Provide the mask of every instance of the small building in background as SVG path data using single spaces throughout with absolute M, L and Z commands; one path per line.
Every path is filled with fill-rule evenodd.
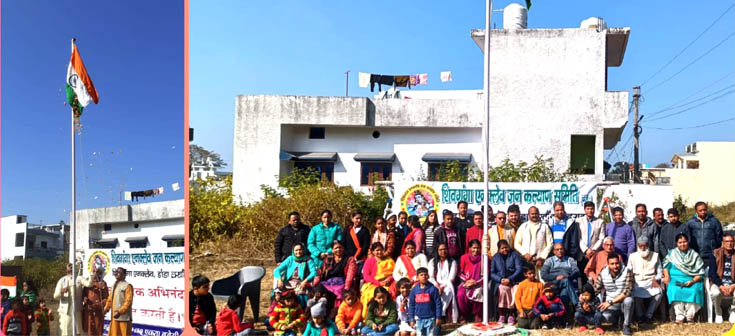
M 50 225 L 42 225 L 29 223 L 26 215 L 13 215 L 11 216 L 2 217 L 0 226 L 2 226 L 0 256 L 4 260 L 13 259 L 42 258 L 51 260 L 64 253 L 66 245 L 68 247 L 68 237 L 64 235 L 64 231 L 68 236 L 69 227 L 63 221 L 58 224 Z

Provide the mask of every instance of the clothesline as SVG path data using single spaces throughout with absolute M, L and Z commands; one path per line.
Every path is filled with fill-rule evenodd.
M 140 197 L 144 198 L 151 197 L 164 193 L 164 187 L 162 186 L 157 188 L 137 191 L 125 191 L 125 201 L 135 201 L 137 202 Z M 178 191 L 180 188 L 178 182 L 171 184 L 172 191 Z
M 378 85 L 378 90 L 382 92 L 382 85 L 386 85 L 396 87 L 410 87 L 418 85 L 427 85 L 428 79 L 428 74 L 424 73 L 423 74 L 403 75 L 387 75 L 359 72 L 359 87 L 364 88 L 370 87 L 371 92 L 374 92 L 375 83 Z M 451 71 L 445 71 L 440 73 L 440 78 L 442 82 L 447 82 L 452 81 Z

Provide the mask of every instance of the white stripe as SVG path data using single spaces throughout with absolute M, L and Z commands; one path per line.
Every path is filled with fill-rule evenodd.
M 89 94 L 83 82 L 79 77 L 70 61 L 68 68 L 67 75 L 67 82 L 73 89 L 82 107 L 85 107 L 90 104 L 93 100 Z

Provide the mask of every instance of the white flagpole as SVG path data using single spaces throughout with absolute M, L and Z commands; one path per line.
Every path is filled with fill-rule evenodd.
M 72 335 L 77 336 L 76 313 L 76 198 L 75 187 L 76 183 L 75 164 L 75 119 L 73 107 L 71 109 L 71 164 L 72 184 L 71 188 L 72 196 L 72 201 L 70 218 L 71 224 L 71 234 L 70 257 L 72 261 L 72 279 L 70 295 L 72 316 Z M 71 42 L 72 52 L 73 54 L 74 48 L 75 38 L 72 38 Z
M 484 296 L 483 305 L 483 323 L 487 325 L 489 318 L 489 305 L 488 307 L 490 292 L 488 286 L 488 281 L 489 275 L 487 255 L 489 239 L 487 239 L 488 235 L 488 227 L 489 183 L 488 179 L 489 161 L 489 134 L 490 104 L 490 36 L 492 8 L 492 0 L 486 0 L 486 24 L 484 44 L 484 94 L 486 103 L 485 107 L 483 131 L 484 179 L 483 235 L 483 243 L 482 253 L 483 289 Z

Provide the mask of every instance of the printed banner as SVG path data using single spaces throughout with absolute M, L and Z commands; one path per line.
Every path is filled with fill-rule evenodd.
M 395 198 L 393 202 L 393 213 L 405 211 L 410 215 L 417 215 L 423 220 L 431 210 L 437 211 L 441 223 L 441 212 L 446 209 L 456 213 L 458 202 L 463 201 L 468 202 L 468 214 L 481 210 L 483 204 L 488 203 L 495 211 L 506 211 L 509 205 L 517 204 L 520 208 L 524 221 L 530 207 L 534 206 L 538 208 L 542 218 L 553 215 L 552 205 L 554 201 L 564 201 L 566 213 L 571 216 L 584 214 L 583 204 L 587 201 L 596 202 L 597 190 L 597 185 L 589 182 L 531 183 L 489 183 L 489 201 L 484 203 L 484 182 L 395 182 Z
M 183 246 L 173 248 L 119 249 L 94 249 L 88 250 L 85 258 L 84 275 L 88 277 L 94 267 L 102 267 L 106 270 L 104 278 L 111 290 L 115 282 L 112 270 L 118 267 L 124 267 L 127 271 L 126 281 L 134 287 L 134 296 L 132 310 L 134 335 L 179 335 L 184 327 L 185 316 L 184 312 L 185 300 L 185 258 Z M 110 319 L 108 314 L 105 319 Z

